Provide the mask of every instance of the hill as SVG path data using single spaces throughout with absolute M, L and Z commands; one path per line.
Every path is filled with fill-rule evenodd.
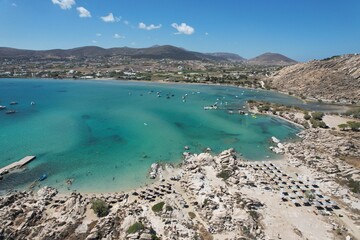
M 207 53 L 207 55 L 209 55 L 222 58 L 228 61 L 237 62 L 245 62 L 246 60 L 246 59 L 242 57 L 237 54 L 232 53 L 218 52 L 216 53 Z
M 254 58 L 248 60 L 249 65 L 250 64 L 257 65 L 276 65 L 280 66 L 291 65 L 297 63 L 296 61 L 285 56 L 277 53 L 265 53 L 263 54 L 258 56 Z
M 351 55 L 335 56 L 327 59 L 310 61 L 310 62 L 297 64 L 283 68 L 268 79 L 268 85 L 273 88 L 284 91 L 293 93 L 299 96 L 301 95 L 317 99 L 323 99 L 335 101 L 350 102 L 360 103 L 360 55 L 355 55 Z
M 126 47 L 105 49 L 100 47 L 90 46 L 76 48 L 64 50 L 60 49 L 44 50 L 28 50 L 9 48 L 0 48 L 0 58 L 49 58 L 47 59 L 56 58 L 67 58 L 74 57 L 78 58 L 87 57 L 101 57 L 120 56 L 137 58 L 160 59 L 165 59 L 163 58 L 178 60 L 208 60 L 219 61 L 224 60 L 224 58 L 186 50 L 185 49 L 167 45 L 162 46 L 155 46 L 147 48 L 130 48 Z

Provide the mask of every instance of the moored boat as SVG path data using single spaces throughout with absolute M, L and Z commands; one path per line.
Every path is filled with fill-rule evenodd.
M 14 110 L 9 110 L 5 112 L 7 113 L 5 114 L 13 114 L 17 112 Z
M 6 106 L 4 106 L 0 105 L 0 110 L 2 110 L 6 109 Z
M 47 174 L 43 174 L 43 175 L 39 177 L 39 181 L 42 181 L 46 179 L 47 178 Z

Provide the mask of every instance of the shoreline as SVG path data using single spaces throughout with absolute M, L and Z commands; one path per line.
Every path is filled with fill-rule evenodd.
M 152 239 L 144 237 L 152 230 L 159 238 L 170 239 L 181 236 L 181 239 L 192 239 L 196 236 L 213 236 L 209 239 L 234 239 L 238 236 L 243 236 L 249 239 L 299 239 L 299 233 L 305 238 L 312 239 L 315 235 L 317 239 L 342 239 L 346 236 L 360 237 L 360 233 L 354 220 L 352 220 L 354 206 L 349 206 L 345 196 L 349 197 L 353 203 L 359 203 L 349 191 L 344 195 L 342 187 L 339 196 L 339 186 L 334 183 L 321 173 L 296 159 L 291 151 L 303 143 L 285 144 L 286 151 L 282 160 L 255 162 L 244 161 L 238 158 L 232 148 L 214 156 L 207 153 L 195 154 L 185 154 L 181 166 L 175 167 L 164 165 L 157 170 L 158 178 L 153 184 L 125 192 L 94 195 L 89 195 L 75 192 L 65 195 L 57 193 L 56 189 L 44 187 L 33 193 L 23 192 L 9 194 L 4 198 L 0 198 L 0 205 L 5 205 L 0 211 L 0 226 L 7 226 L 3 233 L 8 234 L 17 229 L 16 236 L 22 236 L 30 231 L 38 237 L 52 236 L 53 232 L 67 234 L 61 238 L 87 235 L 87 239 L 96 239 L 96 236 L 108 237 L 112 236 L 118 239 Z M 33 216 L 20 221 L 25 226 L 31 222 L 32 230 L 26 230 L 17 226 L 18 221 L 9 222 L 10 213 L 15 211 L 19 202 L 26 206 L 23 213 L 18 214 L 19 218 L 41 205 L 40 211 L 34 211 Z M 91 202 L 98 198 L 111 207 L 106 217 L 97 217 L 91 208 Z M 308 205 L 306 194 L 307 190 L 316 192 L 319 196 Z M 134 224 L 141 224 L 143 228 L 131 234 L 128 229 Z M 324 207 L 318 208 L 318 201 L 328 205 L 329 211 Z M 313 134 L 317 131 L 307 131 L 302 134 Z M 38 231 L 45 223 L 48 228 Z M 7 199 L 14 199 L 10 203 Z

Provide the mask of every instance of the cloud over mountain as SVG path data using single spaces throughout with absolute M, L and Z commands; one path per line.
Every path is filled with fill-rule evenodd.
M 190 26 L 185 23 L 181 23 L 179 26 L 177 23 L 173 23 L 171 26 L 177 30 L 178 32 L 174 33 L 177 34 L 181 34 L 190 35 L 194 33 L 195 31 L 195 29 L 194 28 Z

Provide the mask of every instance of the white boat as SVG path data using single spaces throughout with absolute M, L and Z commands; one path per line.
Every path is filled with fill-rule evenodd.
M 204 110 L 214 110 L 218 108 L 216 105 L 212 105 L 214 106 L 206 106 L 205 105 Z
M 32 105 L 34 105 L 37 104 L 33 101 L 32 100 L 30 104 Z
M 6 109 L 6 106 L 4 106 L 0 105 L 0 110 L 2 110 Z

